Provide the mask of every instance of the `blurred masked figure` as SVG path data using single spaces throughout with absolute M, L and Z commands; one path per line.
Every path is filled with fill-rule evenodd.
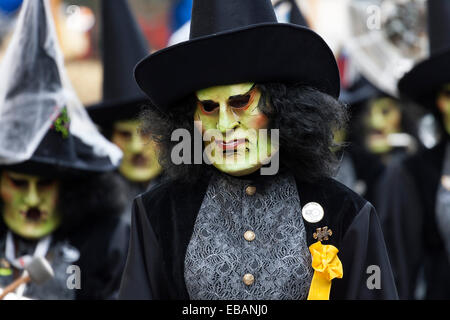
M 67 78 L 47 0 L 26 0 L 21 10 L 17 27 L 1 66 L 0 97 L 0 211 L 2 219 L 0 225 L 0 287 L 5 287 L 23 274 L 24 267 L 35 257 L 44 256 L 50 263 L 55 272 L 55 277 L 41 286 L 31 283 L 18 288 L 15 294 L 34 299 L 100 299 L 113 298 L 118 287 L 126 253 L 129 228 L 119 219 L 126 200 L 121 194 L 115 177 L 110 173 L 117 168 L 121 157 L 121 151 L 100 135 L 75 94 Z
M 102 1 L 103 55 L 104 72 L 103 93 L 103 101 L 99 104 L 87 108 L 91 117 L 101 128 L 104 134 L 121 149 L 124 155 L 118 172 L 122 178 L 123 192 L 128 198 L 129 206 L 125 213 L 124 218 L 130 222 L 131 203 L 135 196 L 145 191 L 151 182 L 160 178 L 162 169 L 158 161 L 157 149 L 154 142 L 148 136 L 141 133 L 139 115 L 141 109 L 146 103 L 146 98 L 136 84 L 133 78 L 133 72 L 135 64 L 150 52 L 147 42 L 134 18 L 126 0 Z
M 400 80 L 398 87 L 403 95 L 434 112 L 441 122 L 445 134 L 441 142 L 430 150 L 425 150 L 390 167 L 383 182 L 384 193 L 379 209 L 384 225 L 384 231 L 394 269 L 400 297 L 406 299 L 414 298 L 443 299 L 450 299 L 450 236 L 450 145 L 449 141 L 450 129 L 449 113 L 450 107 L 450 2 L 446 0 L 429 0 L 428 4 L 430 51 L 430 57 L 418 64 Z

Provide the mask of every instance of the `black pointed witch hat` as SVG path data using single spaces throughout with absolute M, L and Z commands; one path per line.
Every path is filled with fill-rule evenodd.
M 369 81 L 364 77 L 361 74 L 358 79 L 350 86 L 341 90 L 341 94 L 339 98 L 340 101 L 350 106 L 350 111 L 355 114 L 362 110 L 362 107 L 371 99 L 379 97 L 389 97 L 393 98 L 392 96 L 382 91 L 376 87 Z
M 374 97 L 383 95 L 384 94 L 365 78 L 361 75 L 351 86 L 347 88 L 341 87 L 340 93 L 339 100 L 349 105 L 350 107 L 350 111 L 357 111 L 361 109 L 360 106 L 366 102 L 370 99 Z M 298 5 L 296 0 L 282 0 L 275 3 L 274 7 L 275 9 L 284 3 L 289 3 L 291 6 L 289 14 L 289 21 L 290 23 L 306 27 L 308 27 L 308 24 L 305 18 Z
M 91 172 L 102 172 L 111 171 L 117 168 L 120 157 L 113 163 L 106 150 L 115 148 L 96 131 L 94 125 L 83 123 L 83 119 L 89 119 L 86 113 L 79 115 L 78 110 L 84 111 L 83 107 L 74 103 L 79 101 L 67 81 L 63 68 L 63 57 L 58 45 L 56 33 L 47 0 L 26 0 L 22 6 L 17 29 L 8 48 L 2 68 L 2 95 L 1 99 L 3 106 L 0 113 L 0 136 L 2 140 L 2 146 L 0 154 L 0 163 L 3 168 L 36 175 L 68 175 Z M 92 138 L 94 146 L 81 139 L 82 134 L 76 134 L 72 129 L 69 109 L 73 110 L 76 117 L 78 130 L 89 130 L 89 134 L 99 135 Z M 14 154 L 24 154 L 18 157 Z M 27 150 L 31 150 L 29 156 Z
M 135 19 L 129 6 L 127 0 L 102 0 L 102 10 L 103 64 L 104 68 L 103 89 L 103 101 L 96 105 L 87 108 L 92 120 L 101 126 L 109 126 L 112 122 L 123 119 L 135 118 L 139 115 L 140 109 L 146 98 L 135 82 L 133 75 L 133 71 L 136 63 L 149 54 L 150 50 L 148 43 Z
M 265 82 L 278 81 L 308 85 L 316 88 L 337 98 L 339 94 L 339 73 L 333 53 L 322 38 L 310 29 L 292 24 L 278 23 L 270 0 L 194 0 L 193 5 L 190 40 L 178 44 L 156 52 L 139 63 L 134 71 L 137 82 L 155 106 L 164 111 L 178 100 L 198 90 L 212 86 L 246 82 Z
M 290 15 L 290 23 L 296 24 L 302 26 L 308 26 L 308 24 L 305 18 L 297 4 L 295 0 L 289 0 L 289 1 L 292 5 Z
M 428 0 L 428 26 L 430 55 L 428 59 L 419 63 L 399 81 L 398 87 L 401 94 L 426 107 L 430 108 L 434 108 L 436 95 L 443 85 L 450 82 L 450 0 Z
M 289 17 L 289 22 L 300 26 L 308 27 L 308 25 L 307 21 L 304 16 L 299 7 L 296 0 L 282 0 L 280 1 L 279 1 L 274 4 L 274 8 L 276 9 L 281 5 L 284 3 L 289 3 L 291 7 L 290 6 Z

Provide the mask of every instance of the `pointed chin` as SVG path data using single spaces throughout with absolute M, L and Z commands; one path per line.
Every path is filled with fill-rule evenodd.
M 220 143 L 217 146 L 215 142 L 207 143 L 207 148 L 208 146 L 212 152 L 206 152 L 208 159 L 213 166 L 220 171 L 235 176 L 243 176 L 251 174 L 257 171 L 262 167 L 262 163 L 271 157 L 270 152 L 270 140 L 267 146 L 266 150 L 261 151 L 257 140 L 250 139 L 250 141 L 246 139 L 246 143 L 238 145 L 237 148 L 228 150 L 227 148 L 224 149 Z

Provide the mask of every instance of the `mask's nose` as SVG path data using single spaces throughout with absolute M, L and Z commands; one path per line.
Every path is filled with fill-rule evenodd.
M 231 110 L 231 108 L 228 108 L 226 104 L 221 104 L 220 109 L 219 119 L 218 123 L 217 128 L 221 133 L 226 134 L 234 130 L 238 127 L 240 123 L 237 118 L 237 117 Z
M 40 203 L 40 197 L 38 193 L 37 186 L 37 182 L 35 181 L 30 181 L 29 184 L 27 194 L 24 200 L 27 206 L 32 207 L 37 207 Z
M 137 133 L 133 133 L 130 143 L 130 152 L 134 154 L 142 153 L 144 146 L 143 140 L 140 134 L 136 132 Z

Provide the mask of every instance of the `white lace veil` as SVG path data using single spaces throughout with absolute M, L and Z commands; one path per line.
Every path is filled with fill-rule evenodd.
M 70 133 L 78 138 L 87 145 L 92 147 L 95 154 L 101 157 L 107 156 L 114 165 L 118 165 L 122 156 L 120 149 L 106 139 L 99 133 L 76 94 L 65 71 L 63 57 L 58 42 L 55 28 L 48 0 L 25 0 L 22 6 L 11 42 L 0 65 L 0 165 L 19 163 L 30 159 L 36 149 L 62 108 L 66 106 L 70 120 Z

